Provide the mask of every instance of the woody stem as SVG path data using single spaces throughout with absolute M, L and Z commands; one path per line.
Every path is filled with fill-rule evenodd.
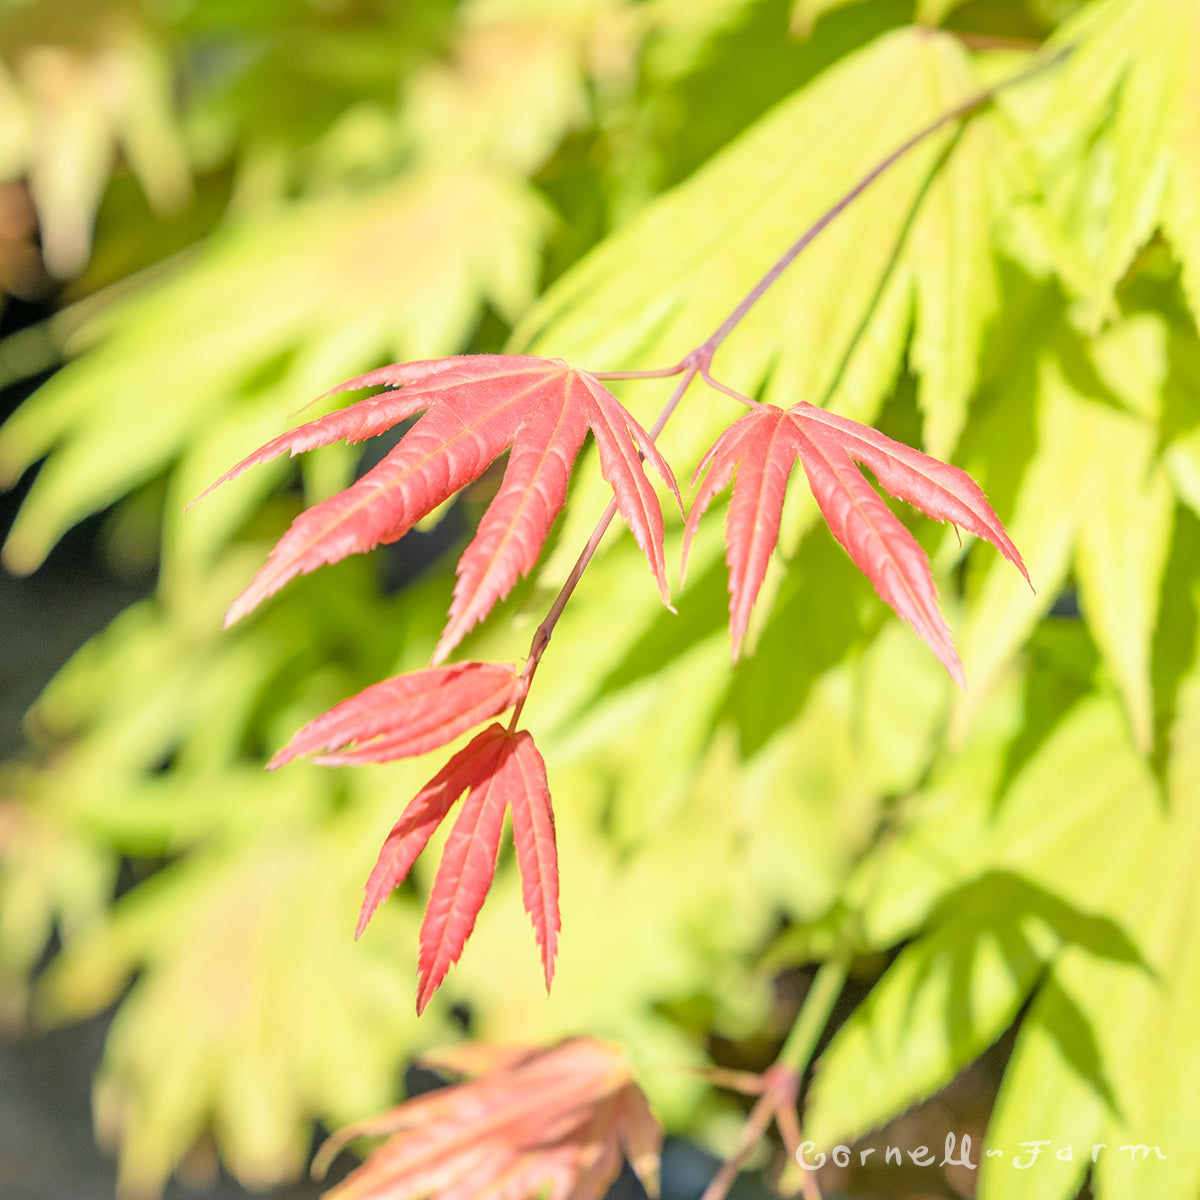
M 776 1098 L 768 1091 L 757 1100 L 743 1128 L 738 1147 L 734 1154 L 724 1162 L 703 1193 L 701 1200 L 724 1200 L 738 1174 L 745 1159 L 766 1131 L 775 1112 Z

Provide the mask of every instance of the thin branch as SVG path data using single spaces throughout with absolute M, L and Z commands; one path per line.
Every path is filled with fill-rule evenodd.
M 798 1150 L 800 1140 L 791 1138 L 792 1128 L 798 1129 L 795 1112 L 801 1078 L 788 1067 L 777 1062 L 757 1077 L 756 1089 L 762 1092 L 744 1125 L 735 1153 L 725 1162 L 706 1188 L 701 1200 L 723 1200 L 736 1178 L 747 1157 L 760 1140 L 773 1118 L 779 1125 L 786 1144 L 793 1139 Z
M 734 1154 L 724 1162 L 703 1193 L 701 1200 L 723 1200 L 740 1172 L 742 1164 L 768 1127 L 775 1113 L 775 1098 L 767 1091 L 757 1100 L 743 1129 L 738 1147 Z
M 1073 47 L 1068 46 L 1055 54 L 972 96 L 958 105 L 946 111 L 905 141 L 872 168 L 852 187 L 828 209 L 794 242 L 753 287 L 719 327 L 683 362 L 694 362 L 706 368 L 716 350 L 748 313 L 766 291 L 824 229 L 893 165 L 921 143 L 948 124 L 968 115 L 991 102 L 997 94 L 1026 80 L 1058 63 L 1068 55 Z

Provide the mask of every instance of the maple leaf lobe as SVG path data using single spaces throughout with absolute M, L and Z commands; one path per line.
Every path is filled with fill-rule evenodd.
M 478 735 L 449 761 L 418 793 L 408 805 L 386 838 L 376 863 L 365 886 L 365 896 L 356 927 L 356 938 L 361 936 L 374 912 L 386 897 L 404 881 L 413 864 L 453 805 L 461 795 L 491 775 L 502 752 L 505 730 L 494 723 Z
M 478 767 L 467 785 L 467 793 L 448 836 L 427 902 L 419 936 L 417 1011 L 420 1016 L 450 968 L 461 956 L 494 877 L 505 811 L 508 804 L 504 766 L 511 757 L 512 740 L 499 725 L 494 725 L 481 736 L 497 731 L 494 742 L 478 760 Z
M 512 665 L 466 662 L 407 673 L 376 683 L 330 709 L 301 728 L 267 765 L 273 770 L 303 755 L 318 754 L 314 761 L 323 765 L 345 765 L 388 762 L 425 753 L 446 744 L 466 731 L 513 706 L 527 692 L 528 682 Z

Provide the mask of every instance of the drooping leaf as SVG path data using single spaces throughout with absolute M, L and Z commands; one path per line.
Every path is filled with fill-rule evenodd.
M 430 894 L 420 934 L 418 1012 L 422 1012 L 451 965 L 459 959 L 492 882 L 506 808 L 511 807 L 524 904 L 531 917 L 540 951 L 547 988 L 552 980 L 559 928 L 558 873 L 553 818 L 544 764 L 528 731 L 509 732 L 495 723 L 471 740 L 412 800 L 388 836 L 368 880 L 356 932 L 360 937 L 378 905 L 401 883 L 441 822 L 465 791 L 466 797 L 449 835 Z
M 1126 917 L 1132 897 L 1146 892 L 1144 863 L 1151 860 L 1156 826 L 1160 823 L 1153 776 L 1132 747 L 1114 696 L 1082 702 L 1059 726 L 996 806 L 982 771 L 962 759 L 913 798 L 903 836 L 869 869 L 869 907 L 864 922 L 885 945 L 908 939 L 904 911 L 939 895 L 924 919 L 925 936 L 906 946 L 862 1007 L 837 1031 L 812 1092 L 808 1123 L 811 1136 L 826 1143 L 869 1128 L 937 1088 L 1000 1034 L 1037 981 L 1042 965 L 1055 961 L 1064 947 L 1153 989 L 1145 942 Z M 1104 1099 L 1123 1092 L 1105 1063 L 1091 1063 L 1090 1087 Z M 1100 1010 L 1113 1001 L 1106 988 L 1093 989 Z M 1076 1028 L 1073 1045 L 1080 1047 L 1089 1032 Z M 1013 1113 L 1022 1129 L 1029 1116 Z
M 300 756 L 326 750 L 314 760 L 324 765 L 345 765 L 383 762 L 423 754 L 451 741 L 460 734 L 511 707 L 527 686 L 514 667 L 480 662 L 469 662 L 408 673 L 376 683 L 309 722 L 271 759 L 267 769 L 275 769 Z
M 357 1137 L 391 1135 L 363 1164 L 327 1196 L 332 1200 L 418 1200 L 426 1196 L 520 1200 L 544 1194 L 550 1200 L 597 1200 L 618 1173 L 624 1151 L 651 1196 L 657 1196 L 657 1173 L 662 1133 L 633 1077 L 626 1054 L 616 1046 L 589 1038 L 574 1038 L 548 1049 L 484 1047 L 466 1059 L 487 1067 L 478 1077 L 410 1100 L 389 1111 L 339 1131 L 326 1142 L 313 1167 L 319 1176 L 344 1145 Z M 464 1058 L 452 1050 L 448 1057 L 451 1068 Z M 444 1065 L 445 1056 L 434 1055 L 432 1065 Z
M 854 465 L 865 463 L 888 492 L 910 502 L 932 517 L 950 520 L 994 544 L 1029 580 L 1021 558 L 979 488 L 965 473 L 860 424 L 802 402 L 785 411 L 769 405 L 759 406 L 724 432 L 697 469 L 709 471 L 688 517 L 683 555 L 711 498 L 737 473 L 726 523 L 727 560 L 730 568 L 731 628 L 736 655 L 778 535 L 787 479 L 796 458 L 800 459 L 815 497 L 833 533 L 886 602 L 918 631 L 957 682 L 964 683 L 961 665 L 938 607 L 927 557 Z
M 1090 504 L 1080 528 L 1076 565 L 1078 574 L 1080 602 L 1094 637 L 1122 694 L 1138 748 L 1147 753 L 1153 746 L 1153 698 L 1150 671 L 1151 648 L 1175 505 L 1165 473 L 1161 468 L 1136 473 L 1145 463 L 1138 444 L 1148 441 L 1150 432 L 1131 421 L 1116 419 L 1097 425 L 1096 433 L 1109 436 L 1109 452 L 1102 460 L 1106 471 L 1094 473 Z
M 25 177 L 37 211 L 41 253 L 48 271 L 64 279 L 77 275 L 87 264 L 91 251 L 94 220 L 117 156 L 138 179 L 148 201 L 158 213 L 177 212 L 190 197 L 191 185 L 186 139 L 182 136 L 170 60 L 154 23 L 145 13 L 102 2 L 71 9 L 60 32 L 46 22 L 47 10 L 36 4 L 4 8 L 0 33 L 0 126 L 4 127 L 3 170 L 5 181 Z
M 214 487 L 254 465 L 345 438 L 356 441 L 382 431 L 422 410 L 427 410 L 391 453 L 350 488 L 301 514 L 274 549 L 266 565 L 228 611 L 226 625 L 235 621 L 297 574 L 397 539 L 461 488 L 479 477 L 497 456 L 512 448 L 502 485 L 458 565 L 458 580 L 448 623 L 433 658 L 440 662 L 534 564 L 565 498 L 569 473 L 589 427 L 596 437 L 601 466 L 621 512 L 646 555 L 665 602 L 669 602 L 663 558 L 663 524 L 658 502 L 639 462 L 644 456 L 678 496 L 672 472 L 640 425 L 595 378 L 558 360 L 514 355 L 473 355 L 390 366 L 342 384 L 342 389 L 386 384 L 405 388 L 398 393 L 372 397 L 278 437 L 231 469 Z
M 177 586 L 192 587 L 260 498 L 253 489 L 233 493 L 182 522 L 174 515 L 230 461 L 237 445 L 255 445 L 273 433 L 297 402 L 369 361 L 452 353 L 461 347 L 484 302 L 512 318 L 535 292 L 540 244 L 549 214 L 524 181 L 479 167 L 453 170 L 419 169 L 384 187 L 297 204 L 244 222 L 214 238 L 178 269 L 82 321 L 72 339 L 91 346 L 86 355 L 66 366 L 6 423 L 0 435 L 0 479 L 11 484 L 32 462 L 49 455 L 4 547 L 4 565 L 23 574 L 36 568 L 65 529 L 165 470 L 172 470 L 165 569 Z
M 1122 321 L 1091 346 L 1104 374 L 1091 371 L 1074 336 L 1064 332 L 1040 348 L 1002 391 L 993 418 L 977 437 L 1003 458 L 1005 438 L 1036 437 L 1015 496 L 1010 499 L 1012 536 L 1024 548 L 1039 589 L 1035 596 L 1008 572 L 987 568 L 971 600 L 960 641 L 975 697 L 963 697 L 955 719 L 961 729 L 1032 628 L 1066 586 L 1075 583 L 1080 608 L 1110 674 L 1121 693 L 1137 743 L 1145 751 L 1151 746 L 1153 701 L 1149 665 L 1175 504 L 1156 444 L 1156 422 L 1123 410 L 1107 380 L 1120 381 L 1110 355 L 1111 343 L 1131 332 Z M 1025 419 L 1017 415 L 1020 391 L 1036 395 L 1036 417 L 1026 435 L 1016 432 Z M 1150 370 L 1138 363 L 1142 386 L 1148 386 Z
M 1194 318 L 1200 314 L 1200 208 L 1196 200 L 1200 180 L 1200 80 L 1195 67 L 1200 48 L 1200 12 L 1190 0 L 1111 0 L 1085 8 L 1055 34 L 1058 43 L 1077 47 L 1065 64 L 1028 92 L 1003 98 L 1023 126 L 1038 159 L 1047 203 L 1069 249 L 1069 258 L 1054 264 L 1068 285 L 1084 295 L 1087 319 L 1094 329 L 1116 314 L 1115 291 L 1141 249 L 1160 228 L 1181 263 L 1183 289 Z
M 1038 1136 L 1052 1139 L 1051 1149 L 1060 1151 L 1065 1144 L 1081 1150 L 1067 1161 L 1046 1153 L 1035 1163 L 1038 1169 L 1019 1173 L 1001 1158 L 997 1165 L 985 1158 L 980 1164 L 979 1196 L 993 1200 L 1072 1200 L 1077 1196 L 1104 1122 L 1105 1099 L 1079 1068 L 1083 1058 L 1096 1059 L 1094 1034 L 1071 992 L 1062 986 L 1063 965 L 1084 956 L 1068 947 L 1055 967 L 1055 974 L 1036 993 L 1018 1032 L 1011 1062 L 1005 1074 L 988 1129 L 989 1141 L 995 1145 L 1017 1146 L 1033 1127 L 1041 1131 Z M 1071 1054 L 1067 1048 L 1071 1039 L 1084 1051 Z
M 983 1164 L 979 1195 L 990 1200 L 1066 1200 L 1076 1194 L 1082 1171 L 1091 1168 L 1097 1196 L 1119 1196 L 1151 1189 L 1159 1196 L 1186 1197 L 1195 1194 L 1200 1177 L 1200 1151 L 1193 1134 L 1200 1112 L 1194 1077 L 1199 1042 L 1194 1015 L 1200 996 L 1200 940 L 1197 936 L 1197 849 L 1200 845 L 1200 812 L 1194 802 L 1200 780 L 1197 731 L 1200 727 L 1200 676 L 1193 661 L 1183 680 L 1170 740 L 1175 751 L 1167 775 L 1165 805 L 1152 787 L 1144 788 L 1141 807 L 1126 803 L 1126 812 L 1092 810 L 1088 823 L 1122 833 L 1120 849 L 1112 841 L 1103 881 L 1106 900 L 1144 952 L 1150 969 L 1094 957 L 1072 947 L 1054 963 L 1052 977 L 1023 1021 L 988 1130 L 991 1143 L 1004 1146 L 1036 1126 L 1057 1147 L 1076 1145 L 1075 1167 L 1065 1168 L 1042 1159 L 1047 1169 L 1034 1189 L 1032 1169 L 1026 1187 L 1014 1182 L 1006 1161 Z M 1095 1086 L 1098 1072 L 1111 1081 L 1111 1097 Z M 1121 734 L 1119 722 L 1109 719 L 1110 734 Z
M 177 1160 L 185 1156 L 209 1121 L 220 1131 L 222 1160 L 246 1180 L 293 1177 L 303 1169 L 310 1146 L 309 1122 L 317 1115 L 338 1124 L 367 1105 L 369 1111 L 386 1105 L 394 1088 L 395 1062 L 417 1038 L 417 1018 L 404 1002 L 406 981 L 394 954 L 354 944 L 346 935 L 344 916 L 359 883 L 353 861 L 338 850 L 362 830 L 349 809 L 340 828 L 313 829 L 304 794 L 325 788 L 328 777 L 313 771 L 275 782 L 291 789 L 278 837 L 261 839 L 233 854 L 208 850 L 180 857 L 144 893 L 137 886 L 109 920 L 95 921 L 41 981 L 40 1010 L 50 1019 L 72 1018 L 120 999 L 129 1016 L 114 1025 L 94 1093 L 95 1124 L 103 1141 L 121 1145 L 120 1189 L 129 1195 L 157 1196 Z M 238 776 L 209 775 L 209 796 L 223 785 L 236 790 L 245 812 L 262 799 L 262 772 L 250 769 Z

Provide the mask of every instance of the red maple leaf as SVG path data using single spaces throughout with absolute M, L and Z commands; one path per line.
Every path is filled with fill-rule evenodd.
M 436 1068 L 479 1074 L 477 1078 L 414 1098 L 378 1116 L 343 1129 L 326 1142 L 312 1168 L 318 1178 L 343 1146 L 357 1137 L 391 1135 L 347 1179 L 326 1195 L 332 1200 L 416 1200 L 435 1195 L 441 1200 L 600 1200 L 626 1156 L 651 1196 L 657 1196 L 662 1133 L 633 1077 L 626 1055 L 616 1046 L 590 1038 L 576 1038 L 546 1050 L 473 1045 L 423 1057 L 425 1063 Z
M 963 670 L 938 606 L 927 556 L 854 464 L 867 465 L 887 492 L 911 503 L 933 518 L 946 519 L 991 542 L 1029 578 L 1020 556 L 978 486 L 964 472 L 883 435 L 876 430 L 802 402 L 786 410 L 761 404 L 722 433 L 696 470 L 696 478 L 707 471 L 688 518 L 683 547 L 684 562 L 699 521 L 714 496 L 736 475 L 726 518 L 726 546 L 729 571 L 730 619 L 735 656 L 745 635 L 750 614 L 778 538 L 786 484 L 797 457 L 802 462 L 811 490 L 832 532 L 875 587 L 881 598 L 916 629 L 961 687 L 965 684 Z
M 560 924 L 554 823 L 544 764 L 528 731 L 513 732 L 493 724 L 465 747 L 414 798 L 388 836 L 367 884 L 355 935 L 360 937 L 378 905 L 402 882 L 438 826 L 464 791 L 468 794 L 447 842 L 422 923 L 418 1011 L 422 1010 L 464 947 L 492 881 L 505 810 L 510 809 L 524 905 L 530 914 L 541 953 L 547 988 L 551 982 Z M 426 753 L 520 701 L 529 683 L 513 666 L 470 662 L 416 671 L 374 684 L 308 723 L 272 758 L 269 768 L 279 767 L 299 756 L 320 751 L 313 760 L 326 766 L 385 762 Z
M 296 575 L 397 539 L 461 488 L 478 478 L 498 456 L 512 447 L 501 486 L 459 562 L 449 621 L 432 659 L 439 663 L 534 564 L 565 499 L 569 475 L 589 427 L 597 441 L 601 470 L 613 490 L 617 506 L 648 559 L 663 598 L 667 601 L 661 509 L 640 461 L 647 459 L 679 498 L 674 476 L 644 429 L 595 377 L 556 359 L 511 355 L 471 355 L 388 366 L 346 382 L 334 391 L 383 385 L 401 389 L 374 395 L 272 440 L 227 472 L 213 487 L 260 463 L 344 439 L 356 443 L 426 410 L 387 456 L 349 488 L 300 514 L 272 551 L 267 562 L 226 613 L 229 626 Z
M 429 897 L 420 932 L 418 1013 L 422 1012 L 451 965 L 459 959 L 493 879 L 505 812 L 511 808 L 517 858 L 522 878 L 522 895 L 539 944 L 547 989 L 552 979 L 559 931 L 558 874 L 554 824 L 544 763 L 527 731 L 512 732 L 495 723 L 473 738 L 412 800 L 388 836 L 368 880 L 356 931 L 359 937 L 379 904 L 401 883 L 453 805 L 466 793 L 466 798 L 450 831 Z

